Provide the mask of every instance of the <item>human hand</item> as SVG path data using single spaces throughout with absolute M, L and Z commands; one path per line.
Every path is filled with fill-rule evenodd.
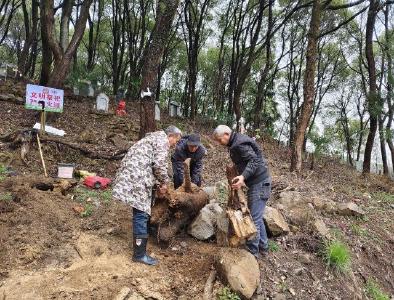
M 231 188 L 237 190 L 241 188 L 241 187 L 245 185 L 244 178 L 245 177 L 241 175 L 239 176 L 238 176 L 234 178 L 233 177 Z

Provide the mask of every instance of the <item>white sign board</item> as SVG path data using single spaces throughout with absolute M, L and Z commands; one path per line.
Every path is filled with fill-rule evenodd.
M 38 110 L 42 110 L 42 106 L 38 101 L 45 101 L 45 111 L 52 112 L 63 112 L 64 90 L 57 89 L 41 86 L 28 84 L 26 88 L 26 99 L 25 108 L 30 109 Z
M 156 101 L 155 106 L 155 121 L 160 121 L 160 110 L 159 103 L 161 102 Z
M 103 111 L 107 112 L 109 108 L 109 97 L 103 93 L 101 93 L 97 96 L 96 101 L 96 109 L 100 111 Z

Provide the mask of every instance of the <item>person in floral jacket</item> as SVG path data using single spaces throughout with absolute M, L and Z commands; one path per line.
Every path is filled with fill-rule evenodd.
M 113 190 L 113 194 L 114 198 L 129 204 L 133 209 L 133 260 L 150 265 L 157 265 L 157 260 L 146 254 L 146 248 L 148 237 L 148 222 L 151 211 L 153 187 L 158 187 L 160 193 L 165 193 L 169 179 L 167 169 L 167 159 L 170 147 L 174 147 L 181 137 L 181 132 L 176 126 L 170 126 L 164 131 L 160 131 L 149 133 L 145 137 L 133 145 L 128 151 L 126 155 L 123 159 L 114 181 Z

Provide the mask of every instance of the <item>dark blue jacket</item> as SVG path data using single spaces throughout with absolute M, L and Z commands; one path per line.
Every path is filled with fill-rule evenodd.
M 230 140 L 228 145 L 230 153 L 231 158 L 236 167 L 239 174 L 244 176 L 246 185 L 249 186 L 262 182 L 271 182 L 271 179 L 267 163 L 263 156 L 262 152 L 259 146 L 255 140 L 245 135 L 233 132 L 230 137 Z
M 189 136 L 184 136 L 176 145 L 174 153 L 171 158 L 172 162 L 173 169 L 174 183 L 174 187 L 177 188 L 182 185 L 183 181 L 183 174 L 184 170 L 183 167 L 183 163 L 187 158 L 191 158 L 190 171 L 191 181 L 197 185 L 201 187 L 201 175 L 203 167 L 203 163 L 202 160 L 207 151 L 205 147 L 202 145 L 199 146 L 196 152 L 193 153 L 188 150 L 187 141 Z

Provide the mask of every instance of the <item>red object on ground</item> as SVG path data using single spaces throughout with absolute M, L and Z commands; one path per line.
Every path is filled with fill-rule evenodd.
M 97 176 L 89 176 L 85 178 L 84 183 L 87 186 L 94 189 L 103 189 L 107 188 L 110 183 L 111 183 L 111 179 Z
M 126 111 L 126 104 L 125 100 L 121 100 L 118 105 L 117 109 L 116 110 L 116 115 L 121 116 L 123 116 L 127 114 Z

